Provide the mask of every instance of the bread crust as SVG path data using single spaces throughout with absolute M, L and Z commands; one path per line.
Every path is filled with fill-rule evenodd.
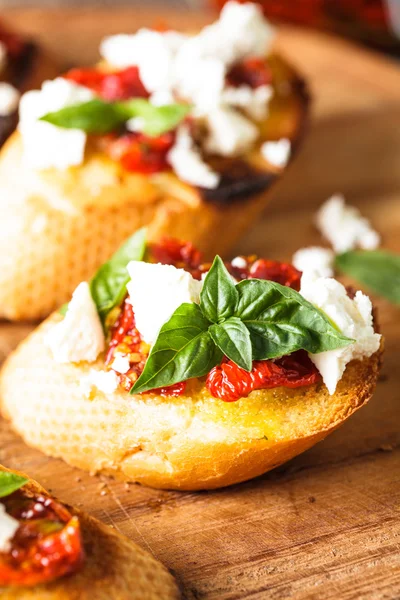
M 86 557 L 85 563 L 81 570 L 71 575 L 60 578 L 52 582 L 27 588 L 17 587 L 0 587 L 1 600 L 178 600 L 181 596 L 175 580 L 165 567 L 149 554 L 124 536 L 78 509 L 69 507 L 72 513 L 79 517 Z M 25 488 L 36 494 L 46 493 L 42 486 L 30 478 Z M 8 470 L 0 465 L 0 471 Z
M 206 260 L 218 253 L 224 255 L 262 211 L 270 198 L 270 187 L 285 170 L 266 164 L 257 152 L 245 158 L 249 165 L 266 174 L 261 188 L 254 185 L 253 178 L 225 190 L 222 204 L 206 198 L 206 192 L 180 181 L 173 173 L 161 173 L 151 177 L 126 171 L 116 162 L 88 146 L 84 164 L 64 171 L 52 169 L 39 172 L 30 171 L 24 164 L 20 135 L 17 131 L 9 139 L 0 152 L 0 208 L 2 215 L 0 222 L 0 317 L 12 320 L 35 320 L 45 317 L 70 298 L 72 292 L 81 281 L 88 280 L 100 265 L 106 261 L 135 229 L 147 225 L 150 239 L 158 239 L 164 235 L 188 240 L 205 253 Z M 272 99 L 270 117 L 259 126 L 264 139 L 290 138 L 294 152 L 303 131 L 307 114 L 308 99 L 303 80 L 283 61 L 275 57 L 272 61 L 278 81 L 288 82 L 290 92 L 280 92 Z
M 103 472 L 128 481 L 135 481 L 156 488 L 188 490 L 212 489 L 240 482 L 257 476 L 283 463 L 320 441 L 369 400 L 375 387 L 380 365 L 382 348 L 367 360 L 350 362 L 334 395 L 330 396 L 322 383 L 296 389 L 281 388 L 254 391 L 248 396 L 230 404 L 211 397 L 202 380 L 189 380 L 186 395 L 176 398 L 164 398 L 155 394 L 131 395 L 122 390 L 107 396 L 97 390 L 88 398 L 84 396 L 79 382 L 91 368 L 104 369 L 102 359 L 91 365 L 86 363 L 62 365 L 54 361 L 50 352 L 43 342 L 46 332 L 62 317 L 53 315 L 25 340 L 7 360 L 0 375 L 0 410 L 27 443 L 54 457 L 60 457 L 70 464 L 92 472 Z

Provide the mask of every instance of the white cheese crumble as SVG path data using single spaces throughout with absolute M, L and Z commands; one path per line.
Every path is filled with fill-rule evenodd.
M 321 309 L 332 321 L 344 335 L 356 341 L 345 348 L 314 354 L 309 354 L 310 358 L 321 374 L 324 382 L 330 394 L 334 393 L 347 365 L 351 360 L 367 358 L 377 351 L 380 345 L 381 335 L 374 332 L 371 301 L 368 296 L 364 295 L 361 291 L 357 291 L 354 300 L 349 297 L 344 286 L 334 279 L 326 278 L 317 278 L 312 274 L 305 273 L 301 280 L 300 294 L 314 305 Z
M 224 89 L 221 96 L 221 103 L 241 108 L 253 119 L 257 121 L 264 119 L 268 116 L 268 104 L 273 94 L 273 90 L 271 86 L 265 85 L 260 86 L 254 89 L 247 85 L 243 85 L 236 87 L 230 86 Z
M 258 136 L 258 129 L 254 124 L 232 108 L 225 106 L 211 110 L 206 119 L 208 134 L 205 143 L 205 147 L 208 152 L 224 156 L 231 156 L 243 153 L 253 145 Z
M 231 265 L 236 268 L 243 269 L 247 267 L 247 263 L 246 259 L 240 256 L 237 256 L 231 261 Z
M 90 369 L 89 373 L 80 380 L 80 387 L 81 391 L 85 397 L 89 398 L 94 388 L 107 395 L 114 393 L 117 389 L 119 384 L 118 374 L 112 370 L 109 371 Z
M 178 130 L 175 143 L 169 152 L 167 158 L 175 173 L 184 181 L 188 183 L 206 188 L 216 188 L 220 180 L 220 175 L 213 171 L 209 165 L 203 161 L 199 150 L 195 147 L 194 142 L 186 125 L 181 125 Z
M 154 344 L 161 328 L 169 319 L 177 308 L 183 303 L 198 303 L 202 286 L 202 282 L 195 280 L 191 274 L 182 269 L 178 269 L 171 265 L 153 264 L 131 260 L 127 267 L 131 279 L 127 286 L 128 292 L 135 316 L 136 327 L 147 344 Z
M 95 97 L 92 91 L 85 87 L 76 84 L 60 77 L 52 81 L 44 81 L 41 90 L 29 91 L 22 96 L 20 103 L 20 118 L 19 129 L 22 136 L 24 159 L 28 165 L 35 169 L 45 169 L 54 167 L 59 169 L 63 169 L 81 164 L 83 160 L 87 136 L 84 131 L 77 129 L 69 129 L 61 128 L 39 120 L 45 114 L 56 111 L 68 106 L 87 102 Z
M 334 274 L 334 261 L 335 255 L 333 251 L 329 249 L 321 247 L 308 247 L 297 250 L 292 259 L 292 264 L 299 270 L 303 272 L 312 272 L 319 277 L 332 277 Z
M 82 282 L 76 289 L 69 304 L 67 312 L 63 320 L 52 327 L 46 335 L 45 342 L 52 352 L 55 360 L 60 363 L 78 362 L 83 361 L 94 362 L 105 346 L 105 339 L 100 319 L 87 282 Z
M 290 139 L 283 138 L 278 141 L 268 141 L 263 143 L 261 147 L 261 153 L 265 160 L 274 166 L 281 168 L 285 167 L 290 157 L 291 145 Z
M 117 372 L 117 373 L 124 374 L 128 372 L 130 368 L 130 362 L 128 356 L 126 356 L 120 353 L 115 353 L 113 362 L 111 366 L 113 370 Z
M 15 534 L 19 527 L 19 522 L 7 513 L 4 504 L 0 501 L 0 552 L 8 552 L 10 549 L 10 543 Z
M 146 89 L 150 92 L 169 89 L 174 81 L 175 59 L 176 53 L 187 37 L 174 31 L 159 32 L 143 28 L 133 35 L 123 34 L 108 37 L 100 44 L 100 52 L 107 62 L 118 68 L 124 68 L 134 65 L 138 66 L 140 77 Z
M 20 92 L 12 85 L 8 83 L 4 82 L 0 82 L 0 116 L 8 116 L 12 114 L 17 110 L 20 98 Z
M 377 248 L 380 243 L 380 236 L 371 226 L 369 221 L 363 217 L 358 209 L 352 206 L 346 205 L 343 195 L 334 195 L 324 203 L 317 213 L 316 220 L 316 224 L 322 234 L 332 245 L 336 253 L 340 253 L 348 251 L 358 247 L 363 249 L 370 250 Z

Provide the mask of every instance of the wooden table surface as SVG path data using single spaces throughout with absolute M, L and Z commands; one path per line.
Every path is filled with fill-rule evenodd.
M 187 599 L 363 599 L 400 599 L 400 311 L 377 299 L 386 346 L 385 363 L 378 388 L 371 402 L 328 439 L 288 464 L 256 480 L 224 490 L 207 493 L 179 493 L 153 490 L 93 477 L 27 448 L 4 424 L 0 425 L 0 462 L 25 470 L 69 503 L 78 503 L 81 507 L 125 533 L 165 563 L 182 582 Z M 336 190 L 344 193 L 350 202 L 359 206 L 383 235 L 384 246 L 400 252 L 400 69 L 385 59 L 321 34 L 285 28 L 279 32 L 278 47 L 308 76 L 315 99 L 309 136 L 286 178 L 275 189 L 275 199 L 263 218 L 238 245 L 237 252 L 254 252 L 274 258 L 288 259 L 298 247 L 322 242 L 311 221 L 318 205 Z M 97 44 L 103 33 L 127 30 L 164 19 L 165 15 L 144 10 L 111 8 L 107 9 L 72 9 L 47 12 L 36 9 L 4 10 L 7 20 L 34 35 L 64 64 L 95 61 Z M 3 323 L 0 328 L 0 354 L 2 359 L 31 328 Z M 168 13 L 168 20 L 172 25 L 192 27 L 208 18 L 184 12 Z

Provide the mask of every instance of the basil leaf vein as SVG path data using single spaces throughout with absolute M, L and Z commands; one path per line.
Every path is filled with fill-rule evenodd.
M 171 385 L 188 379 L 205 375 L 222 360 L 222 354 L 213 341 L 208 330 L 211 323 L 203 315 L 200 308 L 197 304 L 183 303 L 174 313 L 168 322 L 164 324 L 146 362 L 143 372 L 132 388 L 130 393 L 140 393 Z
M 251 337 L 253 360 L 262 360 L 274 358 L 302 349 L 312 353 L 317 353 L 345 347 L 354 341 L 341 334 L 325 314 L 306 300 L 297 292 L 288 287 L 269 281 L 252 279 L 242 281 L 236 286 L 239 294 L 239 300 L 235 316 L 241 319 L 249 331 Z
M 28 479 L 20 475 L 11 472 L 5 471 L 0 471 L 0 498 L 6 497 L 19 489 L 28 482 Z
M 221 323 L 223 320 L 233 316 L 239 297 L 239 295 L 231 276 L 227 270 L 221 258 L 216 256 L 211 268 L 205 278 L 202 290 L 200 296 L 200 306 L 203 313 L 212 323 Z
M 343 272 L 366 286 L 372 291 L 386 298 L 393 303 L 400 305 L 400 255 L 384 250 L 379 250 L 367 251 L 360 250 L 356 251 L 350 251 L 336 256 L 336 267 Z
M 214 324 L 209 328 L 210 335 L 214 342 L 222 352 L 225 355 L 239 366 L 249 372 L 252 370 L 252 347 L 249 330 L 239 318 L 232 317 L 221 324 Z

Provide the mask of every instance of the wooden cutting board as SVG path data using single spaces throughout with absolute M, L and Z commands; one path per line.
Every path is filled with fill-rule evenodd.
M 187 599 L 363 599 L 400 599 L 400 310 L 376 298 L 386 345 L 385 365 L 374 399 L 328 439 L 288 464 L 256 480 L 217 492 L 181 493 L 152 490 L 93 477 L 27 448 L 3 422 L 0 426 L 0 461 L 31 474 L 63 499 L 79 506 L 125 533 L 165 563 L 181 580 Z M 400 68 L 384 59 L 329 36 L 283 27 L 278 36 L 278 47 L 308 76 L 315 100 L 309 135 L 287 177 L 276 187 L 274 201 L 263 218 L 238 245 L 237 251 L 288 260 L 298 247 L 322 242 L 312 223 L 316 207 L 332 193 L 342 191 L 351 203 L 358 205 L 382 233 L 384 246 L 400 252 Z M 102 35 L 166 21 L 174 26 L 193 28 L 207 19 L 206 15 L 193 15 L 188 12 L 168 13 L 115 7 L 107 9 L 79 9 L 61 10 L 17 9 L 4 11 L 7 21 L 38 37 L 62 65 L 95 61 L 97 44 Z M 0 327 L 0 354 L 3 359 L 31 328 L 3 323 Z

